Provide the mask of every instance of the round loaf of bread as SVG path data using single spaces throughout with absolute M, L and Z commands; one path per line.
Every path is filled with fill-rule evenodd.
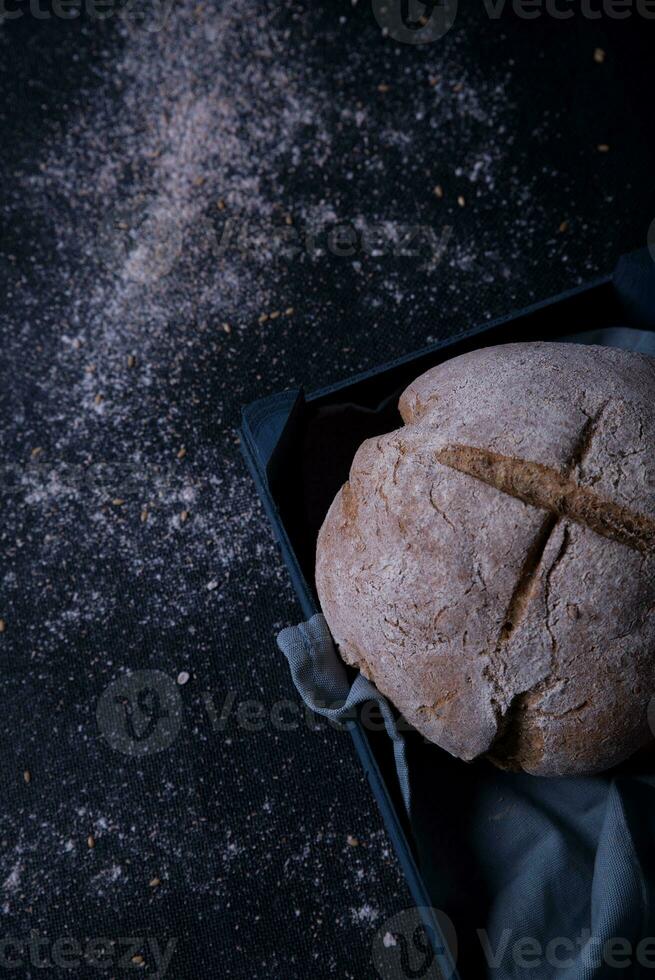
M 319 533 L 315 579 L 322 608 L 344 661 L 358 667 L 423 735 L 464 761 L 485 755 L 502 767 L 543 775 L 589 774 L 617 764 L 651 739 L 647 712 L 655 685 L 655 358 L 609 348 L 537 342 L 481 349 L 449 361 L 423 374 L 405 390 L 398 405 L 405 426 L 363 443 Z

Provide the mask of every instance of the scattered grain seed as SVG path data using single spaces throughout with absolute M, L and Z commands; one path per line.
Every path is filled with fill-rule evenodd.
M 611 147 L 607 144 L 599 144 L 597 148 L 599 153 L 605 153 L 609 152 L 610 148 Z
M 219 211 L 221 211 L 225 210 L 226 204 L 225 206 L 225 202 L 222 198 L 217 201 L 217 207 Z
M 43 451 L 42 447 L 34 447 L 31 452 L 31 456 L 32 458 L 36 458 L 40 455 L 41 455 Z
M 274 311 L 270 313 L 270 319 L 273 320 L 277 319 L 281 315 L 281 311 Z
M 147 521 L 149 514 L 147 507 L 144 507 L 141 512 L 140 515 L 140 520 L 145 523 Z
M 229 323 L 225 322 L 222 324 L 222 328 L 225 333 L 229 335 L 230 334 L 232 329 Z
M 359 845 L 359 840 L 355 837 L 349 834 L 347 837 L 347 844 L 352 847 L 360 846 Z
M 100 405 L 104 400 L 103 396 L 99 393 L 94 397 L 94 402 L 96 405 Z
M 155 877 L 151 879 L 149 883 L 149 887 L 154 888 L 160 887 L 161 881 L 159 877 Z
M 23 778 L 25 783 L 28 784 L 30 783 L 32 778 L 31 773 L 29 770 L 25 770 L 23 774 Z
M 462 82 L 459 82 L 452 86 L 452 91 L 457 94 L 461 92 L 462 92 L 464 87 Z
M 125 502 L 123 498 L 113 498 L 111 503 L 115 506 L 120 507 L 118 506 L 123 506 Z
M 177 454 L 177 458 L 179 459 L 183 459 L 186 455 L 187 451 L 185 447 L 183 446 L 178 450 Z
M 6 623 L 4 619 L 0 619 L 0 633 L 4 633 L 6 629 Z
M 383 94 L 389 91 L 391 87 L 389 84 L 385 83 L 380 83 L 377 87 L 378 92 L 379 92 Z
M 89 849 L 93 849 L 94 848 L 96 843 L 95 838 L 91 835 L 90 834 L 87 838 L 87 845 Z
M 560 233 L 564 233 L 568 231 L 569 225 L 569 224 L 568 220 L 565 220 L 560 223 L 558 231 L 559 230 Z
M 131 962 L 138 966 L 145 966 L 145 961 L 144 957 L 140 954 L 136 954 L 131 958 Z
M 130 353 L 127 357 L 127 366 L 130 370 L 136 366 L 136 359 L 135 355 L 131 354 Z
M 285 216 L 285 224 L 289 226 L 293 225 L 293 219 L 292 215 L 288 214 L 286 215 Z
M 179 686 L 183 686 L 188 683 L 190 678 L 190 674 L 186 671 L 181 671 L 177 677 L 177 682 Z
M 460 195 L 459 195 L 457 199 L 457 202 L 460 207 L 465 207 L 466 203 L 464 196 Z
M 218 581 L 216 580 L 212 580 L 207 583 L 207 591 L 211 591 L 215 590 L 218 586 Z
M 294 314 L 294 308 L 292 307 L 288 307 L 285 311 L 285 315 L 290 316 Z
M 187 520 L 189 516 L 189 512 L 186 510 L 182 510 L 184 511 L 180 512 L 179 519 L 181 523 L 185 523 Z
M 444 198 L 444 194 L 443 187 L 439 184 L 434 187 L 434 191 L 433 192 L 436 197 L 440 199 Z
M 606 56 L 606 52 L 601 48 L 596 48 L 594 52 L 594 61 L 599 64 L 602 64 L 605 60 Z
M 264 313 L 263 313 L 258 317 L 258 322 L 261 324 L 265 323 L 269 318 L 268 314 Z

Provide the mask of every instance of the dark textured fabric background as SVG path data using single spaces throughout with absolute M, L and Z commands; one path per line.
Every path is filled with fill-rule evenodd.
M 19 3 L 0 28 L 2 422 L 1 707 L 0 901 L 2 934 L 19 940 L 135 936 L 177 941 L 170 977 L 373 977 L 370 948 L 377 929 L 412 902 L 348 737 L 328 731 L 244 731 L 235 717 L 240 703 L 295 698 L 286 666 L 274 643 L 274 633 L 300 613 L 239 451 L 236 429 L 242 404 L 291 384 L 323 385 L 609 270 L 620 253 L 644 245 L 655 210 L 651 27 L 634 13 L 627 19 L 520 20 L 510 11 L 492 21 L 481 3 L 466 6 L 445 38 L 420 48 L 383 37 L 368 2 L 355 3 L 279 4 L 176 3 L 160 31 L 157 7 L 95 19 L 36 16 Z M 178 738 L 160 753 L 134 759 L 112 749 L 95 722 L 98 699 L 110 681 L 142 668 L 192 676 L 180 690 L 184 715 Z M 382 226 L 387 237 L 403 223 L 422 227 L 413 255 L 375 254 L 361 245 L 361 232 Z M 354 254 L 340 257 L 325 247 L 327 230 L 345 222 L 357 238 Z M 290 255 L 274 245 L 282 227 L 313 237 L 310 247 Z M 221 732 L 212 726 L 207 697 L 216 708 L 235 703 Z M 25 965 L 14 976 L 60 975 Z M 446 246 L 437 262 L 426 227 Z M 89 964 L 61 975 L 101 976 Z M 143 948 L 146 974 L 154 970 L 150 950 Z M 107 976 L 131 975 L 115 966 Z

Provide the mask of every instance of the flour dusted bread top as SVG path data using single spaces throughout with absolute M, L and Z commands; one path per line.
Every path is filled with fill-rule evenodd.
M 398 404 L 405 426 L 362 444 L 354 459 L 349 479 L 336 496 L 318 537 L 316 581 L 322 608 L 344 661 L 359 667 L 423 735 L 466 761 L 485 754 L 499 765 L 548 776 L 599 771 L 621 761 L 651 738 L 646 711 L 655 685 L 655 359 L 602 347 L 539 343 L 486 348 L 448 361 L 422 375 L 405 390 Z

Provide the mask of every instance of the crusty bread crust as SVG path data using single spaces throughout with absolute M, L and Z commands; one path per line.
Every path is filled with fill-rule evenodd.
M 316 582 L 322 608 L 344 660 L 359 667 L 422 734 L 466 761 L 485 754 L 499 765 L 543 775 L 591 773 L 618 763 L 651 739 L 646 710 L 655 689 L 655 359 L 609 348 L 538 343 L 482 349 L 447 362 L 425 373 L 408 387 L 398 403 L 405 426 L 359 447 L 347 482 L 334 499 L 317 540 Z

